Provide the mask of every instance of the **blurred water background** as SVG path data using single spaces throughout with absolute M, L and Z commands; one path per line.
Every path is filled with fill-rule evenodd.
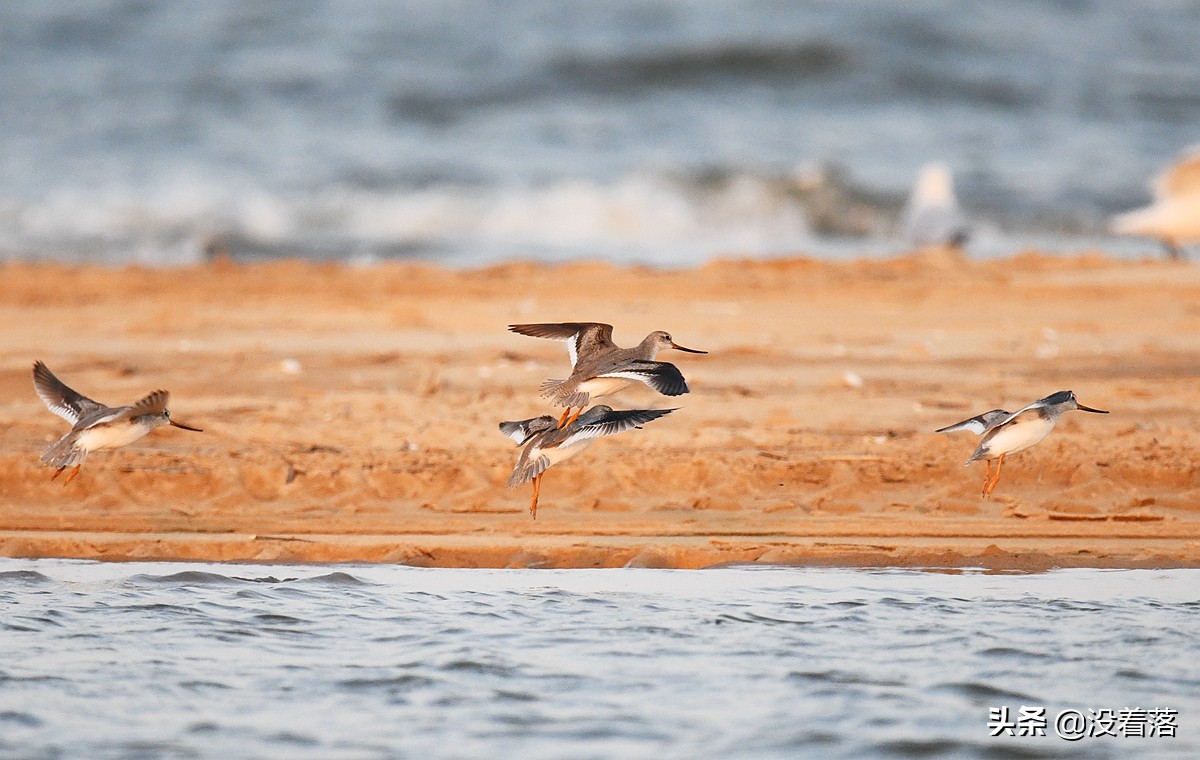
M 401 757 L 646 758 L 1034 758 L 1194 758 L 1200 755 L 1200 570 L 1066 570 L 1032 575 L 789 568 L 728 568 L 699 571 L 638 570 L 447 570 L 378 565 L 306 566 L 86 562 L 2 559 L 0 563 L 0 757 L 34 760 L 57 758 L 397 758 Z M 1059 739 L 1055 719 L 1064 711 L 1174 710 L 1172 735 L 1130 736 L 1129 721 L 1110 727 L 1115 735 Z M 1006 708 L 1014 721 L 1023 707 L 1045 709 L 1044 736 L 993 736 L 991 709 Z
M 177 264 L 220 251 L 244 258 L 290 255 L 355 261 L 408 257 L 468 266 L 512 257 L 548 260 L 603 258 L 678 267 L 725 255 L 885 255 L 905 248 L 892 234 L 905 197 L 922 163 L 943 160 L 954 173 L 961 202 L 973 223 L 973 255 L 1003 255 L 1031 245 L 1054 251 L 1098 248 L 1120 255 L 1155 255 L 1156 245 L 1107 236 L 1105 217 L 1148 201 L 1148 179 L 1200 136 L 1200 66 L 1195 45 L 1200 5 L 1191 0 L 935 2 L 792 2 L 780 0 L 616 0 L 604 3 L 352 0 L 345 2 L 246 3 L 241 0 L 41 0 L 0 5 L 0 258 Z

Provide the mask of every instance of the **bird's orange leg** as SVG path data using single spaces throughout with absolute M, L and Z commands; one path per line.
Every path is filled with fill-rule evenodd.
M 560 418 L 556 429 L 561 429 L 568 424 L 567 420 L 571 413 L 572 407 L 567 407 L 566 409 Z
M 72 469 L 66 478 L 63 483 L 64 487 L 74 479 L 80 469 L 81 465 L 75 465 Z
M 1002 454 L 997 461 L 997 466 L 995 474 L 987 491 L 987 495 L 990 496 L 995 489 L 1000 478 L 1000 474 L 1005 456 L 1005 454 Z
M 568 426 L 572 424 L 577 420 L 584 408 L 585 407 L 581 407 L 576 411 L 575 411 L 573 415 L 567 423 Z
M 988 489 L 991 479 L 991 471 L 990 460 L 984 460 L 986 468 L 985 478 L 981 494 L 982 497 L 986 498 L 988 494 Z
M 540 483 L 543 475 L 539 474 L 533 478 L 533 493 L 530 508 L 531 518 L 536 519 L 536 515 L 540 492 Z
M 63 467 L 59 467 L 51 477 L 50 480 L 53 481 L 67 468 Z

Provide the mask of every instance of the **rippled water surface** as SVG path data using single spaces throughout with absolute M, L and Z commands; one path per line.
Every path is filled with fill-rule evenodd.
M 432 570 L 384 566 L 288 566 L 137 564 L 2 560 L 0 575 L 0 756 L 17 758 L 730 757 L 1038 757 L 1197 757 L 1200 749 L 1200 571 L 1060 571 L 1036 576 L 796 569 L 529 571 Z M 1177 709 L 1176 737 L 1063 739 L 1049 736 L 989 738 L 989 707 L 1042 706 L 1052 721 L 1064 709 Z

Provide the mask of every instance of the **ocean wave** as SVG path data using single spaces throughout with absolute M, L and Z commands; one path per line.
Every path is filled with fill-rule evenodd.
M 693 266 L 718 257 L 764 258 L 802 254 L 831 258 L 893 255 L 911 249 L 900 233 L 906 189 L 873 187 L 836 165 L 818 165 L 785 171 L 715 168 L 699 171 L 637 170 L 608 181 L 578 177 L 506 186 L 437 182 L 413 186 L 339 185 L 308 193 L 288 193 L 184 179 L 168 187 L 138 192 L 128 189 L 58 192 L 36 200 L 0 200 L 0 259 L 180 266 L 219 257 L 245 261 L 289 257 L 366 264 L 382 260 L 427 260 L 453 266 L 476 266 L 517 259 L 556 262 L 590 259 L 668 267 Z M 1021 213 L 1009 202 L 962 203 L 970 230 L 972 253 L 995 256 L 1033 244 L 1048 250 L 1072 250 L 1099 245 L 1121 256 L 1132 244 L 1105 238 L 1103 216 L 1085 213 L 1071 214 L 1033 205 Z
M 187 586 L 212 586 L 233 585 L 238 584 L 238 580 L 220 573 L 195 570 L 186 570 L 163 575 L 145 574 L 131 575 L 125 582 L 132 587 L 156 584 Z M 169 609 L 171 605 L 153 605 L 153 609 Z M 181 611 L 191 611 L 187 608 L 175 608 Z
M 832 75 L 854 66 L 854 56 L 848 47 L 824 39 L 793 43 L 729 42 L 720 41 L 644 52 L 605 56 L 582 54 L 560 57 L 553 67 L 556 75 L 578 87 L 609 93 L 615 92 L 632 93 L 649 88 L 693 86 L 706 86 L 724 81 L 794 84 L 812 78 Z
M 474 81 L 407 83 L 385 99 L 391 116 L 398 122 L 413 121 L 442 128 L 488 109 L 510 109 L 590 95 L 634 102 L 650 91 L 665 89 L 705 89 L 726 84 L 794 87 L 807 81 L 848 73 L 855 65 L 855 56 L 849 47 L 824 39 L 799 42 L 727 41 L 718 40 L 636 50 L 570 50 L 552 54 L 521 69 L 482 72 Z
M 11 584 L 42 584 L 50 582 L 51 578 L 41 573 L 31 570 L 15 570 L 13 571 L 0 571 L 0 586 Z
M 34 202 L 6 201 L 0 208 L 0 256 L 24 259 L 56 259 L 171 265 L 194 263 L 216 254 L 245 259 L 291 256 L 325 259 L 433 258 L 459 264 L 479 264 L 506 258 L 557 260 L 591 256 L 662 265 L 687 265 L 721 254 L 760 255 L 791 253 L 811 246 L 818 236 L 878 236 L 891 229 L 902 198 L 861 190 L 836 171 L 819 169 L 780 174 L 717 170 L 698 173 L 634 172 L 610 182 L 586 179 L 562 179 L 535 186 L 489 187 L 440 184 L 423 187 L 386 189 L 342 186 L 304 195 L 271 194 L 265 191 L 186 182 L 155 192 L 59 193 Z

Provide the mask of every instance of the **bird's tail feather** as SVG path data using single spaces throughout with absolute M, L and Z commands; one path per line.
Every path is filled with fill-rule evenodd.
M 536 458 L 519 463 L 518 467 L 511 474 L 506 484 L 510 488 L 518 486 L 530 481 L 548 469 L 550 463 L 548 458 L 543 455 Z
M 567 388 L 567 380 L 559 379 L 551 379 L 542 383 L 540 390 L 542 396 L 558 406 L 573 407 L 586 407 L 590 399 L 590 394 Z
M 75 435 L 68 434 L 45 450 L 41 457 L 41 461 L 46 464 L 59 469 L 78 465 L 84 461 L 87 451 L 75 446 Z

